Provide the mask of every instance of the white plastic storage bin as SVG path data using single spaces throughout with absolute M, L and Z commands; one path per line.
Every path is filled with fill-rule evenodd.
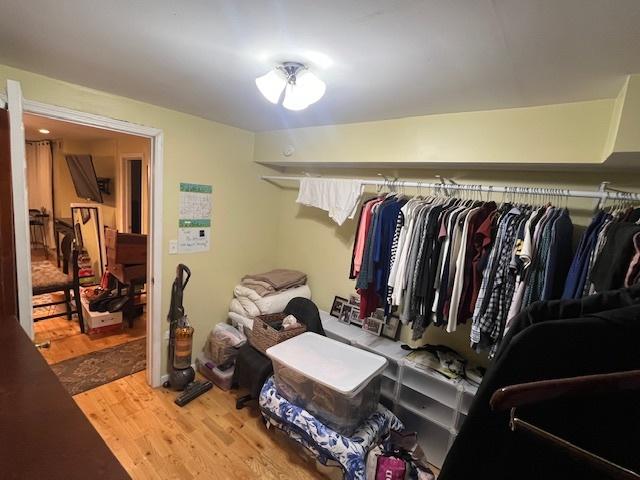
M 360 423 L 375 411 L 380 397 L 380 375 L 387 366 L 387 360 L 383 357 L 310 332 L 307 332 L 270 348 L 266 352 L 273 362 L 276 387 L 279 393 L 293 403 L 307 410 L 332 429 L 346 436 L 351 436 Z

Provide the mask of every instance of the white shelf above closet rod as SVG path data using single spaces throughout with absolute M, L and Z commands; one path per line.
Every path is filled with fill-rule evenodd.
M 449 190 L 476 191 L 493 193 L 528 194 L 547 196 L 560 196 L 577 197 L 597 199 L 628 200 L 640 201 L 640 194 L 636 193 L 615 191 L 587 191 L 563 189 L 530 187 L 502 186 L 491 186 L 449 183 L 439 183 L 416 181 L 392 180 L 360 179 L 363 185 L 381 186 L 426 188 L 435 188 Z M 271 181 L 295 181 L 299 182 L 303 178 L 309 178 L 301 176 L 272 176 L 266 175 L 261 177 L 262 180 Z M 313 178 L 325 178 L 330 180 L 332 178 L 320 177 L 310 177 Z

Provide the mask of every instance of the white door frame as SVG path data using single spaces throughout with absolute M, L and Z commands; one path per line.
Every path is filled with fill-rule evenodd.
M 162 291 L 162 251 L 163 239 L 162 224 L 163 202 L 163 130 L 155 128 L 39 102 L 23 99 L 22 110 L 27 113 L 78 124 L 149 138 L 152 142 L 151 148 L 149 189 L 150 233 L 148 248 L 148 266 L 147 341 L 147 382 L 153 387 L 161 386 L 162 330 L 161 295 Z M 14 212 L 24 212 L 24 219 L 22 214 L 14 215 L 14 222 L 16 230 L 16 258 L 30 259 L 30 245 L 28 239 L 28 219 L 26 181 L 26 163 L 24 153 L 24 142 L 16 146 L 12 141 L 11 148 L 17 148 L 15 158 L 22 158 L 22 168 L 18 165 L 13 165 L 12 174 L 13 186 L 24 186 L 23 205 L 15 203 L 16 196 L 14 192 Z M 26 269 L 26 273 L 22 277 L 18 275 L 18 295 L 20 300 L 21 284 L 24 297 L 28 296 L 28 305 L 19 304 L 21 315 L 27 313 L 31 329 L 26 331 L 33 337 L 33 326 L 31 304 L 31 272 L 29 263 L 17 262 L 18 271 Z M 20 105 L 11 104 L 12 97 L 17 98 L 15 94 L 20 92 L 20 83 L 8 79 L 7 88 L 10 114 L 21 114 Z M 23 284 L 19 282 L 27 277 Z

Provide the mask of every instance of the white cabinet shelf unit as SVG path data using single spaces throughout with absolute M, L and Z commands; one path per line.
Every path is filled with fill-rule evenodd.
M 432 370 L 418 366 L 405 358 L 410 352 L 401 348 L 401 343 L 382 337 L 372 335 L 354 326 L 343 324 L 326 312 L 320 311 L 324 330 L 328 337 L 383 356 L 388 360 L 388 365 L 383 374 L 381 389 L 381 403 L 392 410 L 409 430 L 418 432 L 418 440 L 428 459 L 436 467 L 440 468 L 448 451 L 465 419 L 477 388 L 466 380 L 451 380 Z

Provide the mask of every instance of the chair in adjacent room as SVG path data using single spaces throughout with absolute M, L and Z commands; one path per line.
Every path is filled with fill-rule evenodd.
M 45 258 L 48 258 L 48 246 L 46 228 L 46 222 L 48 215 L 43 213 L 37 209 L 29 209 L 29 222 L 30 228 L 31 246 L 41 246 L 45 255 Z M 38 241 L 38 235 L 39 233 L 40 241 Z
M 66 304 L 66 311 L 53 313 L 42 317 L 35 318 L 33 322 L 66 315 L 68 320 L 72 320 L 73 313 L 77 314 L 81 332 L 85 331 L 80 300 L 80 289 L 78 259 L 78 252 L 73 234 L 66 234 L 62 241 L 63 270 L 59 270 L 53 262 L 47 260 L 32 262 L 32 292 L 33 296 L 62 292 L 64 293 L 64 300 L 33 304 L 33 308 L 38 308 Z M 71 292 L 73 292 L 74 301 L 72 301 Z
M 247 342 L 240 350 L 236 362 L 234 374 L 234 384 L 249 391 L 249 394 L 239 397 L 236 402 L 236 409 L 242 409 L 248 401 L 257 399 L 265 382 L 273 373 L 273 368 L 271 360 L 253 347 Z M 309 299 L 299 297 L 291 299 L 285 308 L 283 313 L 294 315 L 298 321 L 306 325 L 307 331 L 325 336 L 317 306 Z

